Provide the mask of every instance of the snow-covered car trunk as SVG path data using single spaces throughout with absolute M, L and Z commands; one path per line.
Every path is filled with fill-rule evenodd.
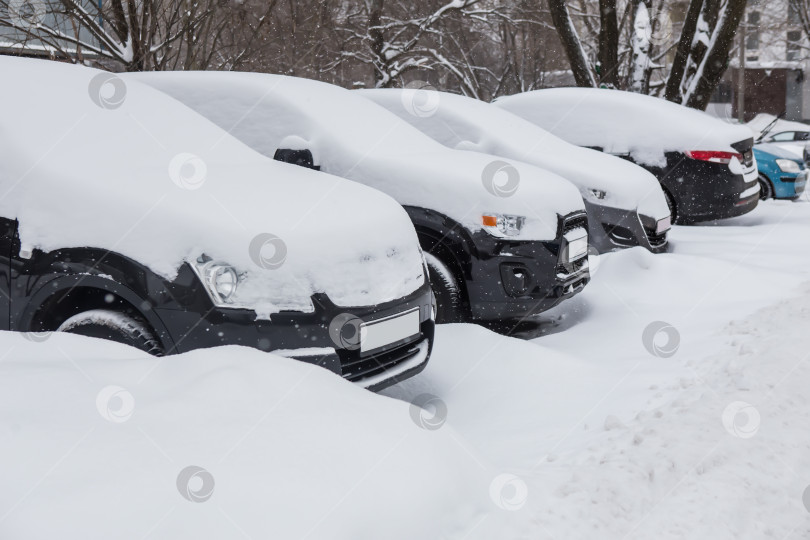
M 746 213 L 756 206 L 758 199 L 757 169 L 750 130 L 721 121 L 702 112 L 650 96 L 614 90 L 579 88 L 559 88 L 528 92 L 498 99 L 495 104 L 550 131 L 568 142 L 624 157 L 645 168 L 658 177 L 673 208 L 674 217 L 682 222 L 688 222 L 729 217 Z
M 441 259 L 456 267 L 455 276 L 468 296 L 473 318 L 498 318 L 527 315 L 527 311 L 542 310 L 579 291 L 587 281 L 587 263 L 582 263 L 584 253 L 564 250 L 566 227 L 584 231 L 584 206 L 578 191 L 572 184 L 548 171 L 520 162 L 509 163 L 496 156 L 449 149 L 426 136 L 388 111 L 345 89 L 311 80 L 255 73 L 174 72 L 126 74 L 125 78 L 150 84 L 188 105 L 262 154 L 279 158 L 293 157 L 294 161 L 371 186 L 392 196 L 407 209 L 419 232 L 423 250 L 434 251 L 440 243 L 454 242 L 445 226 L 458 236 L 458 245 L 449 245 Z M 526 266 L 503 268 L 491 255 L 527 258 Z M 480 259 L 489 261 L 485 268 L 475 265 L 471 272 L 463 269 Z M 507 292 L 501 281 L 514 279 L 516 288 Z M 578 258 L 579 262 L 568 271 L 557 268 Z M 523 242 L 520 254 L 509 249 Z M 563 222 L 582 215 L 582 222 Z M 582 240 L 578 237 L 571 242 L 577 247 Z M 562 259 L 571 252 L 571 261 Z
M 588 208 L 590 241 L 601 251 L 640 244 L 654 251 L 665 249 L 670 213 L 664 195 L 656 178 L 645 170 L 624 160 L 565 142 L 542 128 L 504 110 L 468 97 L 435 91 L 408 89 L 360 90 L 361 95 L 384 107 L 435 140 L 448 147 L 482 152 L 528 163 L 548 170 L 561 176 L 577 186 Z M 425 114 L 415 114 L 414 103 L 432 104 Z
M 1 57 L 0 67 L 8 80 L 25 83 L 5 84 L 0 92 L 7 107 L 0 121 L 0 183 L 4 195 L 0 200 L 0 217 L 18 222 L 19 255 L 23 261 L 34 254 L 89 248 L 126 257 L 166 282 L 187 283 L 190 267 L 204 285 L 210 279 L 229 294 L 213 299 L 221 319 L 249 311 L 251 316 L 238 323 L 255 329 L 293 313 L 314 314 L 326 303 L 334 310 L 364 307 L 364 313 L 372 317 L 371 307 L 387 306 L 417 294 L 426 299 L 421 313 L 429 318 L 429 292 L 418 239 L 406 212 L 390 196 L 341 178 L 280 163 L 262 156 L 183 105 L 148 86 L 101 71 L 50 62 Z M 311 327 L 313 338 L 298 330 L 297 347 L 330 344 L 327 319 Z M 233 341 L 269 349 L 290 348 L 287 339 L 240 338 Z M 233 270 L 208 275 L 210 264 L 220 262 Z M 232 321 L 207 329 L 211 335 L 223 335 Z M 295 338 L 297 326 L 290 321 L 287 335 Z M 191 342 L 195 339 L 184 334 L 181 341 Z

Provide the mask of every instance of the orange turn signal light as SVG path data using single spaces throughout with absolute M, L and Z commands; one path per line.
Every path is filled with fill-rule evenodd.
M 484 226 L 493 226 L 491 227 L 497 226 L 497 218 L 494 216 L 489 216 L 486 215 L 482 216 L 482 221 Z

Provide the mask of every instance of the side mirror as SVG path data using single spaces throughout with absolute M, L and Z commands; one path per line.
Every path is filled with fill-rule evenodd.
M 803 150 L 803 160 L 807 168 L 810 168 L 810 143 L 806 143 Z
M 315 165 L 313 156 L 311 151 L 307 149 L 302 150 L 282 149 L 277 149 L 274 155 L 275 160 L 315 170 L 320 172 L 320 166 Z

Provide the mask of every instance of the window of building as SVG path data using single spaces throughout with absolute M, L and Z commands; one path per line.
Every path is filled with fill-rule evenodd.
M 800 51 L 801 31 L 787 31 L 786 58 L 789 61 L 796 61 L 800 59 Z
M 790 1 L 789 3 L 788 16 L 788 20 L 789 24 L 793 25 L 797 25 L 801 23 L 801 19 L 797 8 L 794 2 Z
M 759 44 L 760 38 L 759 33 L 760 13 L 756 11 L 748 12 L 746 27 L 746 49 L 755 50 L 759 48 Z

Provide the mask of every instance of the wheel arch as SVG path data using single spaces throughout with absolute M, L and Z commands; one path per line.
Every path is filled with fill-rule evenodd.
M 114 307 L 141 318 L 151 327 L 167 352 L 173 349 L 174 342 L 166 326 L 153 307 L 149 298 L 166 290 L 166 282 L 138 263 L 121 255 L 95 250 L 79 249 L 45 254 L 37 253 L 29 263 L 34 269 L 31 276 L 49 276 L 50 279 L 31 278 L 28 285 L 34 284 L 23 298 L 14 298 L 23 304 L 22 309 L 14 314 L 12 329 L 20 331 L 34 331 L 55 330 L 59 324 L 82 309 L 110 309 Z
M 414 225 L 421 246 L 424 251 L 433 255 L 446 265 L 452 272 L 467 299 L 468 298 L 466 282 L 471 278 L 471 272 L 472 258 L 476 256 L 477 250 L 473 241 L 466 228 L 451 218 L 432 210 L 416 207 L 405 207 Z

